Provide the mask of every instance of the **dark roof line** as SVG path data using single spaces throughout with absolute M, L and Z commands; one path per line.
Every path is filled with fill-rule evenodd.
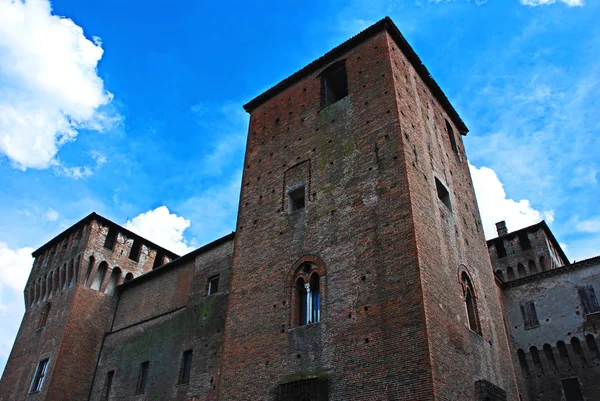
M 163 265 L 127 282 L 125 282 L 116 288 L 122 291 L 132 286 L 136 285 L 149 279 L 162 274 L 174 268 L 175 268 L 199 255 L 219 246 L 226 242 L 234 240 L 235 236 L 235 231 L 229 234 L 188 253 Z
M 458 128 L 462 135 L 466 135 L 468 129 L 439 86 L 410 45 L 390 18 L 386 17 L 366 29 L 335 48 L 258 96 L 243 106 L 247 112 L 251 112 L 266 101 L 272 98 L 287 88 L 303 79 L 305 77 L 327 65 L 361 43 L 382 31 L 387 31 L 397 44 L 411 63 L 421 78 L 427 85 L 435 97 Z
M 134 238 L 134 240 L 138 240 L 138 239 L 154 248 L 165 252 L 170 259 L 179 258 L 179 255 L 145 238 L 98 214 L 93 212 L 88 215 L 61 233 L 56 236 L 33 252 L 31 256 L 36 257 L 42 254 L 47 249 L 68 237 L 73 231 L 94 220 L 96 220 L 106 225 L 112 226 L 125 233 L 128 238 Z
M 595 265 L 596 264 L 600 268 L 600 255 L 594 257 L 583 260 L 576 263 L 570 264 L 553 269 L 544 271 L 538 273 L 514 280 L 502 282 L 502 288 L 509 288 L 514 287 L 543 278 L 554 276 L 566 273 L 571 271 L 576 270 Z
M 488 247 L 494 242 L 499 239 L 513 238 L 519 234 L 519 233 L 527 231 L 531 232 L 535 231 L 540 228 L 544 230 L 547 236 L 556 250 L 566 263 L 569 266 L 570 262 L 560 245 L 549 228 L 544 219 L 538 223 L 532 225 L 515 231 L 510 232 L 504 235 L 493 238 L 486 241 L 488 246 Z

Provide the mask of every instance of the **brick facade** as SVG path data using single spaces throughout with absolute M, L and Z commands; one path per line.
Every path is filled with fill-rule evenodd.
M 493 257 L 495 242 L 486 245 L 462 139 L 468 130 L 419 59 L 390 20 L 386 18 L 314 62 L 247 104 L 250 120 L 236 232 L 180 257 L 93 213 L 36 251 L 34 266 L 25 290 L 26 312 L 0 385 L 0 400 L 254 400 L 294 401 L 299 400 L 514 400 L 534 394 L 518 367 L 514 336 L 509 340 L 503 318 L 514 321 L 514 305 L 501 292 L 513 287 L 494 276 L 494 270 L 503 269 Z M 546 226 L 541 237 L 532 239 L 533 252 L 550 252 L 567 266 L 568 262 Z M 49 360 L 41 391 L 30 393 L 39 361 Z M 509 252 L 512 259 L 524 256 Z M 47 324 L 38 327 L 43 316 Z

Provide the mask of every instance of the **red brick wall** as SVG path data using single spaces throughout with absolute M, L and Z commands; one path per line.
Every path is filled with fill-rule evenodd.
M 400 134 L 386 34 L 379 34 L 346 54 L 349 96 L 320 111 L 320 82 L 316 73 L 280 93 L 253 111 L 251 116 L 236 237 L 236 244 L 227 317 L 220 399 L 271 399 L 278 383 L 316 376 L 328 378 L 330 399 L 380 400 L 386 399 L 433 399 L 433 388 L 416 248 L 414 238 L 405 163 Z M 316 255 L 324 262 L 326 274 L 322 279 L 322 322 L 304 327 L 289 327 L 290 305 L 287 301 L 290 271 L 296 260 L 305 255 Z M 304 211 L 289 216 L 285 210 L 284 178 L 289 167 L 310 159 L 309 200 Z

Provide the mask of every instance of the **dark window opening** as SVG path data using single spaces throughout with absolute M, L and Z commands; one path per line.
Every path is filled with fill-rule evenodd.
M 520 279 L 527 276 L 527 273 L 523 264 L 519 263 L 517 266 L 517 271 Z
M 328 389 L 326 380 L 316 378 L 312 378 L 279 385 L 276 392 L 276 401 L 328 401 Z
M 584 401 L 583 394 L 579 382 L 577 378 L 570 378 L 566 379 L 561 380 L 566 401 Z
M 453 129 L 450 123 L 446 120 L 446 125 L 448 136 L 449 137 L 451 146 L 453 150 L 456 154 L 458 154 L 458 150 L 454 133 Z
M 305 209 L 306 200 L 305 185 L 295 189 L 288 192 L 289 212 L 291 214 L 301 209 Z
M 114 249 L 115 241 L 116 243 L 117 233 L 118 235 L 116 228 L 112 227 L 110 227 L 107 234 L 104 245 L 104 249 L 105 248 L 112 250 Z
M 141 363 L 140 368 L 136 389 L 136 393 L 134 394 L 142 394 L 146 391 L 145 390 L 147 379 L 149 368 L 149 361 L 148 361 Z
M 347 82 L 347 76 L 344 61 L 332 65 L 321 74 L 322 96 L 322 107 L 326 107 L 334 103 L 348 95 Z
M 124 279 L 124 282 L 127 282 L 133 279 L 134 277 L 132 273 L 127 273 Z
M 529 270 L 530 274 L 534 274 L 538 273 L 538 270 L 536 265 L 534 261 L 533 260 L 529 260 L 528 264 L 529 266 Z
M 207 295 L 209 295 L 216 294 L 219 290 L 219 275 L 217 275 L 210 278 L 209 278 L 208 282 Z
M 45 359 L 40 361 L 39 361 L 37 366 L 31 386 L 29 393 L 33 393 L 41 391 L 47 371 L 49 359 Z
M 494 243 L 497 255 L 498 259 L 506 257 L 506 250 L 504 244 L 504 240 L 500 238 L 497 238 Z
M 544 353 L 549 365 L 555 369 L 557 369 L 557 363 L 553 353 L 552 347 L 548 344 L 543 344 L 543 349 Z
M 142 245 L 140 240 L 134 240 L 130 250 L 129 257 L 129 259 L 137 262 L 139 259 L 140 250 Z
M 584 309 L 585 314 L 589 314 L 596 313 L 600 312 L 600 305 L 598 304 L 598 300 L 596 296 L 595 291 L 592 285 L 585 285 L 587 286 L 578 288 L 579 296 Z
M 577 355 L 581 360 L 582 365 L 585 366 L 589 366 L 589 365 L 585 356 L 580 342 L 578 338 L 574 336 L 571 340 L 571 345 L 575 355 Z
M 165 256 L 164 252 L 158 251 L 157 250 L 153 266 L 153 269 L 155 269 L 163 265 Z
M 569 356 L 565 343 L 562 341 L 558 341 L 557 343 L 557 347 L 559 355 L 564 364 L 569 367 L 571 366 L 571 362 Z
M 179 379 L 179 384 L 188 384 L 190 379 L 190 375 L 193 350 L 188 350 L 183 353 L 182 358 Z
M 504 281 L 504 276 L 502 270 L 499 269 L 495 271 L 496 275 L 500 280 Z
M 452 208 L 450 199 L 450 195 L 447 189 L 446 188 L 436 176 L 435 180 L 436 188 L 438 197 L 451 212 Z
M 477 307 L 474 289 L 472 284 L 467 274 L 463 272 L 462 275 L 463 286 L 468 319 L 469 324 L 469 328 L 476 333 L 481 334 L 481 329 L 479 320 Z
M 44 308 L 44 310 L 43 310 L 39 320 L 37 329 L 41 329 L 41 328 L 45 327 L 48 317 L 50 310 L 51 304 L 48 302 Z
M 523 251 L 528 250 L 532 248 L 531 245 L 528 235 L 526 232 L 523 232 L 518 234 L 518 237 L 521 248 Z
M 519 349 L 517 352 L 520 367 L 526 377 L 530 377 L 530 372 L 527 361 L 526 356 L 523 350 Z
M 114 375 L 114 371 L 108 371 L 106 379 L 103 394 L 102 401 L 108 401 L 109 399 Z
M 512 267 L 509 266 L 507 269 L 507 276 L 508 280 L 515 280 L 515 278 L 516 278 L 513 270 Z
M 540 326 L 536 310 L 534 301 L 528 301 L 520 306 L 522 316 L 524 323 L 524 329 L 531 329 Z
M 534 365 L 535 368 L 538 373 L 543 375 L 544 373 L 541 361 L 537 347 L 533 346 L 531 347 L 530 348 L 530 352 Z

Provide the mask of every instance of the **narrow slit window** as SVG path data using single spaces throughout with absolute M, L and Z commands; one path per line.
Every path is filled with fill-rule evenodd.
M 149 368 L 149 361 L 148 361 L 141 363 L 140 368 L 136 389 L 136 394 L 144 394 L 147 381 L 148 374 Z
M 327 68 L 321 75 L 322 95 L 322 107 L 326 107 L 340 100 L 348 95 L 347 82 L 347 75 L 344 60 Z
M 188 350 L 183 353 L 182 358 L 179 379 L 179 384 L 188 384 L 190 379 L 191 366 L 192 360 L 193 350 Z
M 436 176 L 435 180 L 436 188 L 438 197 L 451 212 L 452 208 L 450 199 L 450 195 L 447 189 L 446 188 Z
M 137 240 L 134 240 L 129 254 L 129 259 L 137 262 L 139 260 L 139 256 L 141 247 L 141 241 Z
M 208 282 L 207 295 L 209 295 L 216 294 L 219 290 L 219 275 L 217 275 L 210 278 L 209 278 Z
M 452 149 L 456 154 L 458 154 L 458 150 L 454 133 L 454 131 L 450 123 L 446 119 L 446 125 L 447 131 Z
M 39 361 L 36 369 L 32 383 L 30 389 L 30 393 L 40 392 L 42 389 L 45 377 L 46 377 L 49 359 L 45 359 L 40 361 Z
M 463 286 L 465 302 L 467 313 L 469 328 L 473 331 L 481 335 L 482 332 L 478 314 L 477 302 L 473 285 L 466 272 L 463 272 L 461 276 Z
M 110 396 L 111 389 L 114 375 L 114 371 L 109 371 L 107 374 L 106 380 L 103 393 L 102 401 L 108 401 Z
M 44 310 L 43 310 L 39 320 L 37 329 L 40 329 L 46 326 L 47 321 L 50 310 L 51 304 L 48 302 L 44 308 Z
M 306 194 L 305 187 L 304 185 L 300 187 L 292 190 L 288 192 L 289 214 L 291 214 L 297 211 L 305 208 L 306 202 Z
M 116 228 L 112 227 L 110 227 L 105 240 L 104 247 L 104 248 L 109 249 L 113 251 L 117 236 L 117 232 Z

